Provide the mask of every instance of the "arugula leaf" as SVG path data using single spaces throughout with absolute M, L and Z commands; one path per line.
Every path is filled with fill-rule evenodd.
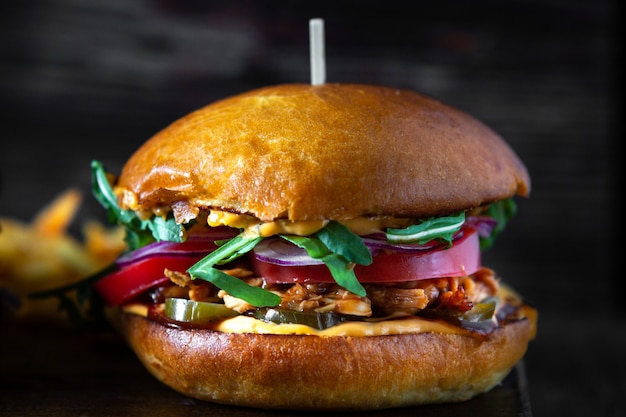
M 310 257 L 323 261 L 328 268 L 335 281 L 341 286 L 347 290 L 363 297 L 366 296 L 366 291 L 356 277 L 353 269 L 355 264 L 348 260 L 342 255 L 338 253 L 333 253 L 319 238 L 287 235 L 279 235 L 284 239 L 306 250 Z
M 155 241 L 165 241 L 182 242 L 183 238 L 183 226 L 176 223 L 175 219 L 171 213 L 165 218 L 158 216 L 152 216 L 152 218 L 143 221 L 134 211 L 121 209 L 112 188 L 103 165 L 99 162 L 94 160 L 91 164 L 92 170 L 92 192 L 97 201 L 107 210 L 110 223 L 116 222 L 126 227 L 126 235 L 125 240 L 128 246 L 129 250 L 134 250 L 144 246 Z
M 191 267 L 188 272 L 192 273 L 207 267 L 212 267 L 217 264 L 221 265 L 232 261 L 250 251 L 259 242 L 263 239 L 262 237 L 245 235 L 245 232 L 241 232 L 240 234 L 225 242 L 214 251 L 210 253 Z
M 462 226 L 465 220 L 465 212 L 461 212 L 454 216 L 434 217 L 423 220 L 420 223 L 409 226 L 403 229 L 387 229 L 386 235 L 389 242 L 394 243 L 411 243 L 424 244 L 435 239 L 439 239 L 451 244 L 453 236 Z
M 143 221 L 142 225 L 149 229 L 152 233 L 152 236 L 158 241 L 182 242 L 184 234 L 182 225 L 178 224 L 172 214 L 170 213 L 167 217 L 155 216 L 150 220 Z
M 497 224 L 493 229 L 489 237 L 480 237 L 480 244 L 481 250 L 489 249 L 494 243 L 496 238 L 505 228 L 508 223 L 515 215 L 517 211 L 517 207 L 515 201 L 511 198 L 502 200 L 491 203 L 485 211 L 484 214 L 497 220 Z
M 347 227 L 336 221 L 331 221 L 322 229 L 315 234 L 319 239 L 330 251 L 342 256 L 348 261 L 363 265 L 368 265 L 372 263 L 372 257 L 370 252 L 360 237 L 350 231 Z
M 336 282 L 345 289 L 359 296 L 364 297 L 367 295 L 366 291 L 362 285 L 357 279 L 353 269 L 354 268 L 354 264 L 346 262 L 345 258 L 338 254 L 331 254 L 322 258 L 323 261 L 327 266 Z
M 222 245 L 192 266 L 187 271 L 193 279 L 198 278 L 212 283 L 218 287 L 233 296 L 244 300 L 250 304 L 257 307 L 276 306 L 281 303 L 281 297 L 260 287 L 254 287 L 237 278 L 233 277 L 214 267 L 216 265 L 228 263 L 250 251 L 264 238 L 260 237 L 250 237 L 243 232 Z
M 315 259 L 321 259 L 325 256 L 331 253 L 331 252 L 320 240 L 313 237 L 300 236 L 296 235 L 279 235 L 280 237 L 301 248 L 306 250 L 309 256 Z
M 229 275 L 216 268 L 211 267 L 196 270 L 191 277 L 202 279 L 212 283 L 219 288 L 227 292 L 233 296 L 244 300 L 255 307 L 270 307 L 277 306 L 281 301 L 281 297 L 260 287 L 251 286 L 239 279 Z

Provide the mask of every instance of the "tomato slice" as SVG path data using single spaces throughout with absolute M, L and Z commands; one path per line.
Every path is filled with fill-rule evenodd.
M 152 257 L 134 263 L 101 279 L 93 285 L 102 296 L 108 305 L 120 305 L 127 302 L 136 296 L 151 288 L 162 284 L 170 280 L 163 275 L 166 268 L 171 270 L 184 271 L 200 260 L 202 257 Z
M 457 241 L 451 248 L 436 250 L 424 253 L 382 253 L 374 256 L 372 264 L 367 266 L 356 265 L 354 269 L 357 279 L 363 283 L 390 282 L 399 282 L 453 276 L 463 276 L 471 274 L 477 271 L 481 265 L 479 238 L 477 233 L 472 231 Z M 269 283 L 324 283 L 335 282 L 326 265 L 287 266 L 261 261 L 251 256 L 254 272 L 265 279 Z
M 121 305 L 153 287 L 165 283 L 170 279 L 164 276 L 164 269 L 185 271 L 209 253 L 217 249 L 216 240 L 227 239 L 234 236 L 233 232 L 225 228 L 213 228 L 209 230 L 201 229 L 193 234 L 184 242 L 156 242 L 122 256 L 116 261 L 119 270 L 97 281 L 94 285 L 108 305 Z

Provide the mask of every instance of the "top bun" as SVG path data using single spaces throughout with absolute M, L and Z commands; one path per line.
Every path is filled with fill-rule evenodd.
M 178 120 L 151 138 L 132 155 L 121 172 L 116 189 L 123 197 L 122 206 L 135 210 L 152 210 L 176 204 L 183 205 L 188 213 L 197 213 L 198 209 L 211 208 L 253 215 L 265 222 L 278 219 L 301 220 L 340 220 L 363 216 L 425 217 L 449 214 L 520 194 L 526 196 L 530 191 L 530 180 L 526 168 L 500 136 L 473 117 L 433 99 L 409 91 L 375 86 L 348 84 L 287 84 L 258 89 L 213 103 Z

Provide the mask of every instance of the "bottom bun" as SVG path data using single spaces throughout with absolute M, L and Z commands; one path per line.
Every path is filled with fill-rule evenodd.
M 160 381 L 184 395 L 216 403 L 262 408 L 303 410 L 312 409 L 378 409 L 434 403 L 464 401 L 499 384 L 525 353 L 528 343 L 534 336 L 536 323 L 533 317 L 505 324 L 487 337 L 475 337 L 470 335 L 426 333 L 359 337 L 261 334 L 250 333 L 236 334 L 203 329 L 187 329 L 171 327 L 138 315 L 122 313 L 117 318 L 119 328 L 145 367 Z

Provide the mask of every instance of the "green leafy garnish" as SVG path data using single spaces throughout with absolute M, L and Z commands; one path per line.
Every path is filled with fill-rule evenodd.
M 351 232 L 347 227 L 336 221 L 331 221 L 322 229 L 315 234 L 323 244 L 332 252 L 342 256 L 348 261 L 363 265 L 368 265 L 372 263 L 372 255 L 359 236 Z
M 171 213 L 166 217 L 154 216 L 146 220 L 141 219 L 134 211 L 121 209 L 112 188 L 103 165 L 97 161 L 92 161 L 91 165 L 92 169 L 92 191 L 94 196 L 103 207 L 107 210 L 110 223 L 116 222 L 126 227 L 126 233 L 125 240 L 130 251 L 144 246 L 155 241 L 165 241 L 182 242 L 183 238 L 183 226 L 176 223 L 175 219 Z
M 235 277 L 229 275 L 214 267 L 216 265 L 221 265 L 232 261 L 253 249 L 256 244 L 262 240 L 262 237 L 255 237 L 247 236 L 242 232 L 196 263 L 187 271 L 193 279 L 197 278 L 205 280 L 212 283 L 219 288 L 227 292 L 234 297 L 242 299 L 255 307 L 274 306 L 280 304 L 281 298 L 277 295 L 259 287 L 254 287 Z
M 481 250 L 489 249 L 494 243 L 496 238 L 505 228 L 507 224 L 515 215 L 517 211 L 517 207 L 515 201 L 511 198 L 503 200 L 497 201 L 489 205 L 483 214 L 496 220 L 497 224 L 493 229 L 490 236 L 480 238 L 480 246 Z
M 388 241 L 392 243 L 407 243 L 424 244 L 435 239 L 441 240 L 451 244 L 453 236 L 462 226 L 465 220 L 465 212 L 461 212 L 454 216 L 434 217 L 423 220 L 418 223 L 403 229 L 387 229 L 386 234 Z
M 353 269 L 355 264 L 368 265 L 372 262 L 371 254 L 361 239 L 346 227 L 335 221 L 330 221 L 326 227 L 311 237 L 280 235 L 286 240 L 306 250 L 312 258 L 321 260 L 328 268 L 335 281 L 345 289 L 362 297 L 366 296 L 366 291 L 357 279 Z

